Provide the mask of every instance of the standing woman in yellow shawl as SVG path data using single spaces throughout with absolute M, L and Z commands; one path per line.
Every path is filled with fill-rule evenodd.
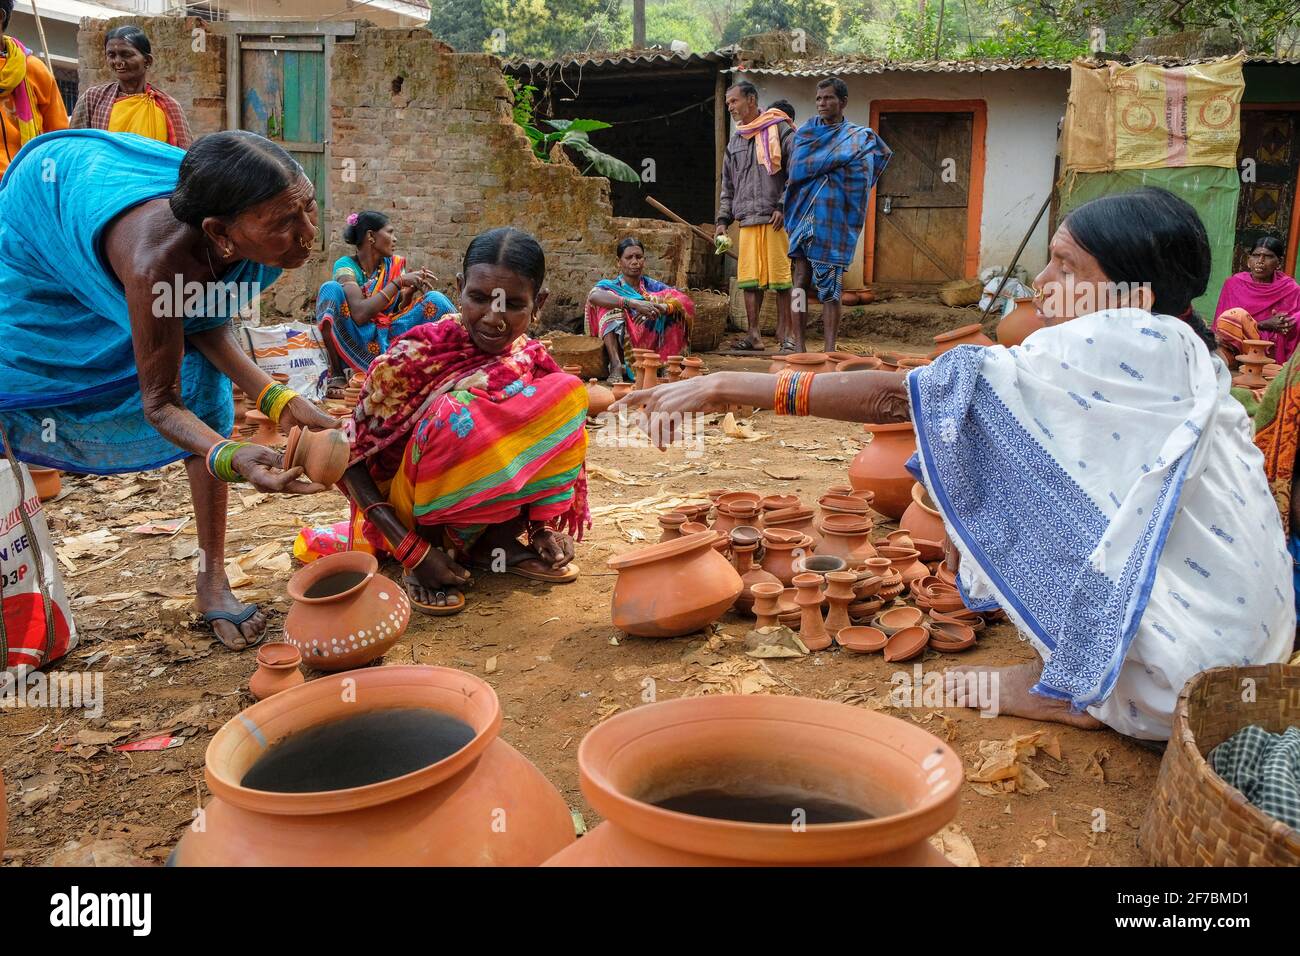
M 4 173 L 12 159 L 27 142 L 44 132 L 68 128 L 68 118 L 55 78 L 45 64 L 18 40 L 0 33 L 0 176 Z M 0 27 L 7 31 L 15 0 L 0 0 Z
M 71 124 L 72 128 L 90 128 L 116 132 L 131 132 L 187 150 L 192 142 L 192 135 L 180 104 L 173 98 L 152 86 L 146 77 L 153 64 L 150 42 L 146 34 L 137 26 L 124 26 L 108 31 L 105 42 L 105 58 L 115 77 L 111 82 L 91 87 L 82 93 L 74 108 Z

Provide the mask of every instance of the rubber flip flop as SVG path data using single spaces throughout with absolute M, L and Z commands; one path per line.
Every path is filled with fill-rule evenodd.
M 202 617 L 205 623 L 211 623 L 217 621 L 224 621 L 232 624 L 237 628 L 249 620 L 259 611 L 258 605 L 249 605 L 240 613 L 217 610 L 202 612 Z M 267 637 L 265 628 L 257 638 L 240 648 L 230 648 L 234 650 L 245 650 L 259 645 Z M 213 628 L 213 635 L 220 642 L 220 638 Z
M 576 581 L 580 574 L 580 569 L 576 563 L 571 562 L 561 571 L 541 572 L 528 570 L 515 565 L 509 565 L 504 573 L 512 574 L 527 579 L 546 583 L 567 584 Z M 481 570 L 494 571 L 489 564 L 475 563 L 474 567 Z

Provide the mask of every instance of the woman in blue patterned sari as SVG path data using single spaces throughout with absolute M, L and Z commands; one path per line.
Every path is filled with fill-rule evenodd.
M 368 211 L 350 215 L 342 237 L 356 248 L 356 253 L 336 260 L 331 279 L 322 285 L 318 295 L 316 313 L 336 377 L 343 378 L 355 371 L 364 373 L 374 358 L 386 351 L 393 340 L 416 326 L 455 312 L 449 297 L 433 289 L 435 278 L 427 269 L 407 273 L 405 258 L 395 254 L 396 235 L 389 219 L 380 212 Z

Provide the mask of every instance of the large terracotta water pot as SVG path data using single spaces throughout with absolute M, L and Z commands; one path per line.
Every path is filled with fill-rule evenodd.
M 1015 298 L 1015 307 L 1000 320 L 995 331 L 998 344 L 1009 347 L 1021 344 L 1030 334 L 1045 327 L 1046 323 L 1040 315 L 1032 297 Z
M 930 499 L 923 485 L 915 483 L 912 488 L 912 502 L 899 520 L 899 527 L 910 534 L 917 549 L 921 552 L 923 560 L 938 560 L 942 558 L 943 545 L 947 540 L 947 534 L 942 518 Z
M 241 712 L 219 730 L 207 748 L 205 778 L 214 798 L 204 807 L 202 829 L 186 831 L 171 860 L 181 866 L 419 866 L 538 865 L 574 840 L 572 818 L 563 798 L 535 767 L 498 736 L 503 716 L 494 688 L 475 676 L 449 668 L 405 665 L 364 669 L 321 678 L 276 695 Z M 242 786 L 246 772 L 272 747 L 291 735 L 375 710 L 433 710 L 468 724 L 473 738 L 449 756 L 403 775 L 362 786 L 315 792 L 275 792 Z
M 986 346 L 994 344 L 983 332 L 982 327 L 977 323 L 973 323 L 940 335 L 934 336 L 935 348 L 931 355 L 932 359 L 957 346 L 969 344 L 973 345 Z
M 855 490 L 872 492 L 874 496 L 871 503 L 875 511 L 894 519 L 899 519 L 911 502 L 911 490 L 914 480 L 904 465 L 916 451 L 915 433 L 911 424 L 905 422 L 892 424 L 868 424 L 863 428 L 873 438 L 855 457 L 849 467 L 849 478 Z
M 577 752 L 582 792 L 605 822 L 546 863 L 556 866 L 947 865 L 927 839 L 957 814 L 962 768 L 959 758 L 945 742 L 907 721 L 839 703 L 792 696 L 716 695 L 645 704 L 602 722 L 585 737 Z M 682 812 L 655 805 L 708 789 L 729 794 L 761 796 L 780 788 L 782 800 L 799 798 L 790 792 L 796 786 L 808 794 L 865 810 L 872 818 L 792 826 L 793 811 L 778 823 L 754 823 Z
M 399 583 L 379 574 L 375 556 L 359 551 L 348 551 L 322 557 L 296 572 L 288 582 L 287 593 L 294 603 L 284 622 L 284 640 L 299 650 L 306 665 L 318 671 L 335 671 L 360 667 L 382 656 L 404 633 L 409 623 L 411 606 L 404 589 Z
M 647 637 L 675 637 L 698 631 L 715 620 L 735 603 L 745 586 L 735 568 L 713 547 L 718 540 L 717 531 L 709 529 L 631 551 L 610 559 L 607 566 L 619 572 L 612 599 L 613 625 L 628 634 Z

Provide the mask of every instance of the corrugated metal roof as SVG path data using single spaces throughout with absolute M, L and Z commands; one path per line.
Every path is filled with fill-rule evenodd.
M 1070 64 L 1064 61 L 1028 60 L 1021 61 L 999 60 L 937 60 L 893 61 L 874 59 L 842 57 L 788 61 L 762 67 L 738 68 L 738 72 L 773 75 L 810 77 L 817 76 L 874 74 L 888 72 L 921 72 L 966 73 L 1037 69 L 1066 70 Z
M 609 53 L 578 54 L 556 59 L 513 58 L 503 62 L 505 70 L 544 70 L 558 68 L 581 67 L 585 69 L 657 65 L 689 66 L 706 64 L 731 63 L 733 47 L 701 53 L 682 53 L 660 50 L 637 50 Z

